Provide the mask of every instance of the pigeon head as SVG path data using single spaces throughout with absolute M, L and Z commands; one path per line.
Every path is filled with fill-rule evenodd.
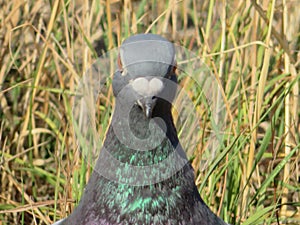
M 175 57 L 175 49 L 173 44 L 161 36 L 152 34 L 138 34 L 127 39 L 123 42 L 120 48 L 118 60 L 118 71 L 114 74 L 113 85 L 113 91 L 117 101 L 131 106 L 138 105 L 140 109 L 148 119 L 152 117 L 152 113 L 158 102 L 165 101 L 166 104 L 171 103 L 176 92 L 177 79 L 175 73 L 176 66 Z

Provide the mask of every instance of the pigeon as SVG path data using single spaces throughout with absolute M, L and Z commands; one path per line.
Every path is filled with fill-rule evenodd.
M 194 172 L 179 141 L 172 115 L 172 102 L 176 96 L 177 84 L 175 48 L 173 44 L 166 39 L 156 34 L 137 34 L 126 39 L 119 48 L 118 67 L 113 77 L 112 86 L 115 99 L 115 106 L 111 121 L 97 162 L 79 203 L 73 212 L 66 218 L 55 223 L 55 225 L 187 225 L 223 225 L 227 224 L 210 210 L 201 198 L 194 181 Z

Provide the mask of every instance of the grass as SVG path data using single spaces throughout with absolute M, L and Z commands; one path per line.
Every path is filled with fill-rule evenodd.
M 201 194 L 212 210 L 231 224 L 300 224 L 299 154 L 300 132 L 299 70 L 300 18 L 298 11 L 300 5 L 298 1 L 280 0 L 250 1 L 236 0 L 202 1 L 144 1 L 96 1 L 11 1 L 5 0 L 0 2 L 0 176 L 0 224 L 50 224 L 54 221 L 67 216 L 74 208 L 93 169 L 81 156 L 72 121 L 76 89 L 84 72 L 101 54 L 119 46 L 125 38 L 134 34 L 148 32 L 160 34 L 191 51 L 202 59 L 221 86 L 221 92 L 214 97 L 216 104 L 223 104 L 222 120 L 213 121 L 210 112 L 212 106 L 191 77 L 178 73 L 180 85 L 195 107 L 196 120 L 178 121 L 179 132 L 195 170 L 195 178 Z M 97 101 L 95 118 L 98 136 L 103 141 L 113 106 L 111 77 L 107 77 L 102 96 Z M 210 134 L 220 124 L 224 125 L 218 147 L 211 151 Z M 185 103 L 179 94 L 177 102 L 178 107 Z

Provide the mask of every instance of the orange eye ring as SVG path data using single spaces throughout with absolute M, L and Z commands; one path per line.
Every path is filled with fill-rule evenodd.
M 175 75 L 177 68 L 176 64 L 174 67 L 173 65 L 173 70 L 172 70 Z
M 123 67 L 120 55 L 119 53 L 117 63 L 118 63 L 118 67 L 121 73 L 123 71 Z
M 175 75 L 177 68 L 177 61 L 175 59 L 174 64 L 174 65 L 172 69 L 172 71 Z

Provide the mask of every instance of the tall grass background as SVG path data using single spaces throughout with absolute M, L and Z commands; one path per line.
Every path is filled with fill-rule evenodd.
M 285 0 L 246 0 L 222 0 L 201 1 L 191 0 L 175 1 L 116 0 L 108 1 L 93 0 L 87 1 L 75 0 L 71 1 L 55 0 L 49 1 L 1 0 L 0 5 L 0 193 L 0 225 L 13 224 L 49 224 L 70 214 L 78 202 L 92 169 L 82 158 L 76 141 L 72 124 L 72 107 L 76 86 L 85 71 L 102 53 L 119 46 L 124 39 L 134 34 L 149 32 L 159 34 L 195 52 L 207 65 L 222 85 L 223 98 L 226 108 L 226 130 L 222 147 L 207 167 L 201 169 L 201 156 L 207 151 L 204 139 L 192 152 L 191 162 L 195 169 L 195 179 L 204 200 L 215 213 L 231 224 L 299 224 L 300 220 L 299 119 L 300 17 L 300 2 Z M 97 130 L 101 139 L 105 135 L 113 105 L 111 87 L 108 79 L 106 95 L 100 103 Z M 196 99 L 201 94 L 197 88 L 189 88 L 189 94 Z M 179 85 L 189 87 L 190 80 L 182 78 Z M 201 104 L 195 101 L 199 115 L 203 115 Z M 206 135 L 199 130 L 199 137 Z M 209 129 L 209 124 L 202 129 Z

